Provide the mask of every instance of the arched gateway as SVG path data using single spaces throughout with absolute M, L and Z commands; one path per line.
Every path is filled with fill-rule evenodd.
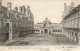
M 48 29 L 44 29 L 44 33 L 48 33 Z
M 46 34 L 61 34 L 62 30 L 62 28 L 61 23 L 51 23 L 51 22 L 47 17 L 42 23 L 38 23 L 34 25 L 34 27 L 35 33 Z M 36 30 L 37 30 L 37 31 L 36 32 Z M 39 30 L 39 31 L 38 32 L 38 30 Z

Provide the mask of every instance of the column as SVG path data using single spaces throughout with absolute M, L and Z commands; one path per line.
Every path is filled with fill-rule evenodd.
M 76 42 L 78 45 L 79 41 L 78 30 L 75 34 L 76 38 Z
M 79 43 L 78 43 L 80 46 L 80 31 L 79 29 L 78 35 L 79 39 Z
M 75 36 L 75 32 L 74 30 L 73 38 L 73 42 L 77 41 L 76 40 Z
M 71 33 L 71 42 L 73 42 L 73 30 Z
M 12 23 L 9 23 L 9 40 L 12 40 Z

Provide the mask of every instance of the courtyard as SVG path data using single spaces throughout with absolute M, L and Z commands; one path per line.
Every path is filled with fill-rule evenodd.
M 9 41 L 5 43 L 5 45 L 10 46 L 22 46 L 23 44 L 23 46 L 27 45 L 25 46 L 30 45 L 73 45 L 73 43 L 69 40 L 71 39 L 68 39 L 65 35 L 61 34 L 51 34 L 45 33 L 47 34 L 31 34 L 27 36 L 23 37 L 13 40 L 12 41 L 12 42 Z

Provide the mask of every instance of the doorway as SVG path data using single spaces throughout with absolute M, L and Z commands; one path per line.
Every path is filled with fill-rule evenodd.
M 48 30 L 46 29 L 45 28 L 44 33 L 48 33 Z
M 9 33 L 6 33 L 6 40 L 9 40 Z
M 6 36 L 6 40 L 9 40 L 9 23 L 7 23 L 6 26 L 7 31 Z

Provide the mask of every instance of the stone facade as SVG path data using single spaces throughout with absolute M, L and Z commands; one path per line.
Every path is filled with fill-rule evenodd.
M 0 41 L 10 40 L 18 38 L 29 34 L 33 33 L 34 29 L 34 18 L 29 6 L 29 4 L 25 9 L 25 6 L 21 6 L 19 9 L 21 10 L 18 11 L 18 7 L 15 7 L 14 11 L 13 9 L 12 11 L 12 6 L 11 2 L 9 2 L 7 3 L 7 7 L 2 6 L 2 4 L 1 0 L 0 1 Z
M 71 6 L 69 10 L 67 10 L 64 8 L 65 11 L 63 12 L 67 11 L 69 13 L 66 14 L 65 12 L 63 15 L 62 28 L 63 26 L 63 33 L 69 38 L 70 38 L 73 43 L 75 43 L 80 44 L 80 5 L 79 5 L 76 7 L 74 7 L 74 4 L 69 5 Z M 66 4 L 63 5 L 66 7 Z
M 51 23 L 49 19 L 47 17 L 42 23 L 38 23 L 34 25 L 34 33 L 47 34 L 47 33 L 50 34 L 61 34 L 62 32 L 62 28 L 61 23 Z

